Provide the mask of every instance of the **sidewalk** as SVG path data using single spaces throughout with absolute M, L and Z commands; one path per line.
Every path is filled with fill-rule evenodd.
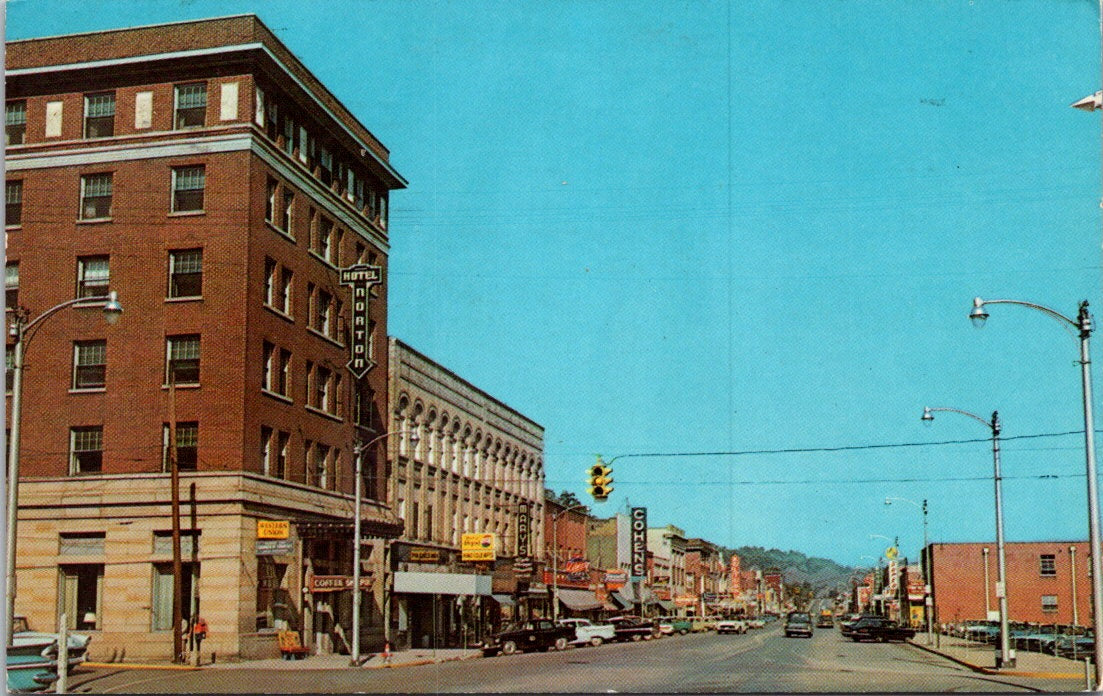
M 932 645 L 928 646 L 926 634 L 918 634 L 908 643 L 923 650 L 940 655 L 980 673 L 999 676 L 1051 680 L 1067 680 L 1071 690 L 1081 690 L 1085 683 L 1085 673 L 1084 662 L 1061 657 L 1022 650 L 1015 651 L 1015 666 L 1001 669 L 995 669 L 996 648 L 992 645 L 979 643 L 952 636 L 936 636 Z
M 383 669 L 421 665 L 468 659 L 481 656 L 481 651 L 477 649 L 412 649 L 392 652 L 389 658 L 385 658 L 381 653 L 362 652 L 361 669 Z M 327 655 L 313 655 L 297 660 L 285 660 L 278 658 L 229 662 L 219 662 L 203 665 L 201 669 L 227 669 L 258 668 L 276 670 L 327 670 L 351 667 L 349 655 L 329 654 Z

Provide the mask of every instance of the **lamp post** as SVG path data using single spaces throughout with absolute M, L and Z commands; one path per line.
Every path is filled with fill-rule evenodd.
M 361 657 L 360 651 L 361 593 L 360 585 L 361 565 L 362 487 L 363 453 L 374 444 L 392 435 L 409 433 L 411 443 L 415 444 L 420 440 L 416 430 L 399 430 L 385 433 L 365 443 L 354 446 L 355 464 L 354 503 L 355 507 L 354 514 L 353 577 L 353 614 L 352 619 L 353 629 L 350 666 L 359 666 Z M 389 621 L 389 616 L 385 615 L 383 620 L 385 631 Z M 388 592 L 385 586 L 383 592 Z
M 1092 329 L 1091 317 L 1088 310 L 1089 303 L 1086 299 L 1080 303 L 1076 320 L 1070 318 L 1050 308 L 1033 303 L 1008 299 L 984 300 L 975 296 L 969 317 L 976 327 L 982 327 L 989 316 L 983 307 L 994 304 L 1013 304 L 1037 310 L 1077 330 L 1079 339 L 1085 447 L 1091 563 L 1093 628 L 1095 637 L 1103 635 L 1103 571 L 1101 567 L 1102 550 L 1099 529 L 1099 509 L 1093 423 L 1090 359 L 1090 337 Z M 1103 690 L 1103 641 L 1096 640 L 1093 657 L 1095 689 Z
M 552 614 L 553 622 L 558 619 L 559 606 L 558 595 L 558 521 L 566 513 L 576 509 L 584 509 L 588 507 L 582 504 L 578 504 L 564 509 L 557 513 L 553 513 L 552 518 L 553 544 L 552 553 L 553 568 L 552 585 Z
M 995 500 L 997 558 L 997 597 L 999 606 L 1000 640 L 1000 655 L 996 668 L 1015 666 L 1015 662 L 1010 653 L 1006 577 L 1006 568 L 1002 500 L 1002 479 L 1000 467 L 1000 455 L 999 438 L 1001 427 L 997 412 L 993 412 L 991 421 L 969 412 L 953 408 L 940 408 L 924 407 L 922 422 L 928 425 L 934 421 L 934 412 L 949 412 L 961 414 L 977 421 L 989 428 L 992 434 Z
M 13 638 L 16 588 L 16 555 L 20 436 L 21 407 L 25 349 L 37 329 L 45 320 L 64 309 L 80 305 L 100 305 L 105 319 L 109 325 L 115 325 L 124 310 L 118 301 L 116 292 L 112 291 L 105 295 L 77 298 L 63 302 L 45 311 L 33 319 L 29 319 L 29 310 L 21 306 L 13 309 L 8 335 L 13 339 L 12 373 L 13 377 L 11 408 L 10 443 L 7 477 L 8 484 L 7 509 L 7 562 L 6 581 L 7 639 L 9 645 Z
M 928 547 L 928 502 L 925 498 L 920 504 L 905 498 L 895 497 L 886 497 L 885 505 L 890 505 L 895 501 L 905 502 L 917 507 L 921 510 L 923 519 L 923 554 L 922 559 L 924 590 L 924 614 L 926 619 L 927 637 L 927 646 L 932 644 L 932 606 L 927 606 L 931 593 L 931 568 Z

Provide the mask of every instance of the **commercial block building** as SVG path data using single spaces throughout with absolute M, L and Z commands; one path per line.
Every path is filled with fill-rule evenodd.
M 105 326 L 94 309 L 68 308 L 44 320 L 25 342 L 16 610 L 41 629 L 53 627 L 64 612 L 72 629 L 94 633 L 93 658 L 172 658 L 171 459 L 181 470 L 185 619 L 200 611 L 212 630 L 202 649 L 230 658 L 276 654 L 274 631 L 292 627 L 314 651 L 342 650 L 349 639 L 352 591 L 343 584 L 351 572 L 354 446 L 381 435 L 390 424 L 387 379 L 387 211 L 390 191 L 406 186 L 381 142 L 253 15 L 10 42 L 7 46 L 6 294 L 9 324 L 21 309 L 32 320 L 62 302 L 116 291 L 125 313 L 117 326 Z M 387 507 L 384 459 L 371 450 L 364 457 L 366 576 L 364 641 L 383 642 L 384 547 L 402 531 L 401 520 Z M 378 281 L 356 302 L 339 271 L 358 264 L 372 268 Z M 286 522 L 287 539 L 258 540 L 258 521 Z M 357 348 L 370 368 L 362 379 L 344 367 Z
M 1005 546 L 1008 617 L 1012 621 L 1052 624 L 1090 624 L 1091 605 L 1090 548 L 1086 541 L 1054 541 L 1050 542 L 1006 542 Z M 999 606 L 997 552 L 995 543 L 972 542 L 968 543 L 933 543 L 927 546 L 932 564 L 933 620 L 941 624 L 995 618 Z
M 548 602 L 546 586 L 537 580 L 545 549 L 544 502 L 543 427 L 396 338 L 388 340 L 391 375 L 392 431 L 404 434 L 393 453 L 388 502 L 406 522 L 401 538 L 394 544 L 392 632 L 398 646 L 429 647 L 457 647 L 479 640 L 498 623 L 502 610 L 526 612 L 535 606 L 546 613 Z M 491 561 L 463 561 L 463 535 L 476 535 L 494 549 Z M 517 574 L 517 558 L 532 558 L 532 574 Z M 418 433 L 416 445 L 409 442 L 409 433 Z

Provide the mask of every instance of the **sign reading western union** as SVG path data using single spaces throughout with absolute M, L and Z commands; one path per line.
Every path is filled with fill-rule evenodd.
M 461 538 L 461 561 L 492 561 L 496 559 L 495 550 L 496 546 L 495 534 L 487 533 L 476 533 L 472 534 L 463 534 Z
M 267 520 L 257 519 L 257 539 L 289 539 L 289 521 L 285 520 Z

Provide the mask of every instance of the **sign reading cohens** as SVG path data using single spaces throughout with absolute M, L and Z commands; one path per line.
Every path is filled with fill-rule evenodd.
M 495 534 L 489 533 L 471 533 L 461 535 L 461 561 L 492 561 L 496 559 L 495 551 L 496 543 Z
M 643 507 L 631 508 L 631 522 L 630 545 L 631 556 L 630 581 L 638 581 L 646 579 L 647 525 L 647 509 Z

